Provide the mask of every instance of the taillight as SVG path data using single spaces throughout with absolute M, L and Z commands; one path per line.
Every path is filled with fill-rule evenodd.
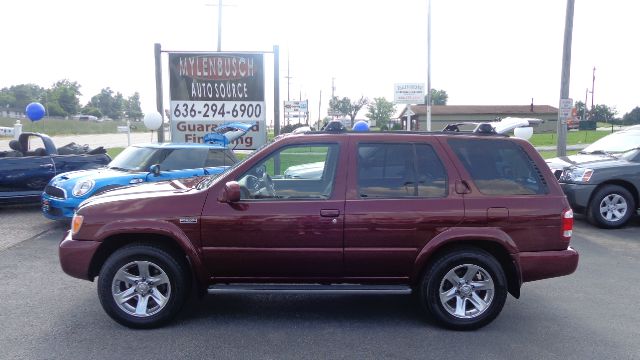
M 563 238 L 568 244 L 570 240 L 572 235 L 573 221 L 573 213 L 572 209 L 568 209 L 563 211 L 561 216 L 562 218 L 562 224 L 561 229 Z

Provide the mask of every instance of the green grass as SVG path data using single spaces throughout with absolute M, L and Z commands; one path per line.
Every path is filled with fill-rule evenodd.
M 107 149 L 107 153 L 112 159 L 125 149 L 122 147 L 115 147 Z
M 610 132 L 604 131 L 584 131 L 571 131 L 567 132 L 567 145 L 589 144 L 611 133 Z M 529 141 L 535 146 L 552 146 L 557 144 L 557 134 L 553 133 L 543 133 L 539 134 L 534 134 Z
M 556 154 L 557 154 L 555 150 L 551 150 L 553 151 L 539 151 L 539 152 L 544 159 L 547 159 L 557 157 Z M 575 151 L 567 151 L 566 154 L 569 155 L 573 155 L 577 154 L 578 150 L 573 150 Z
M 45 119 L 39 121 L 33 122 L 27 119 L 19 119 L 23 125 L 23 131 L 30 132 L 39 132 L 44 133 L 50 136 L 63 135 L 77 135 L 92 134 L 117 133 L 117 126 L 125 126 L 127 121 L 105 121 L 101 122 L 57 119 Z M 12 127 L 16 123 L 16 119 L 0 117 L 0 126 L 5 127 Z M 148 131 L 142 122 L 131 122 L 133 132 L 144 132 Z

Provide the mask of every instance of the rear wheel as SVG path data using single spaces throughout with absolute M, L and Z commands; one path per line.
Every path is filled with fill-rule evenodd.
M 142 244 L 134 244 L 122 248 L 113 253 L 106 261 L 100 272 L 98 282 L 98 293 L 101 304 L 108 315 L 118 322 L 126 326 L 134 328 L 150 328 L 159 326 L 170 320 L 178 313 L 185 301 L 189 290 L 189 279 L 185 265 L 175 256 L 164 249 L 150 245 Z
M 636 209 L 632 195 L 626 188 L 616 185 L 606 185 L 600 189 L 594 194 L 588 209 L 588 220 L 593 224 L 602 228 L 617 228 L 623 226 L 629 221 Z
M 500 313 L 506 300 L 507 291 L 506 286 L 506 277 L 502 268 L 495 258 L 483 250 L 472 248 L 465 248 L 449 252 L 432 264 L 422 279 L 420 291 L 420 300 L 428 312 L 440 323 L 446 327 L 457 330 L 470 330 L 479 328 L 488 324 Z

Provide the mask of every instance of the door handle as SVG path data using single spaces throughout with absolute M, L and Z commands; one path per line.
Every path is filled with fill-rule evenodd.
M 41 166 L 39 167 L 47 168 L 51 168 L 54 166 L 51 164 L 42 164 L 38 166 Z
M 338 217 L 340 214 L 340 210 L 336 209 L 324 209 L 320 210 L 320 215 L 323 217 Z

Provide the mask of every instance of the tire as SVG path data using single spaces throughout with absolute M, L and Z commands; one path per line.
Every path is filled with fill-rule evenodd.
M 594 194 L 590 202 L 587 216 L 589 221 L 594 225 L 603 228 L 617 228 L 625 225 L 631 218 L 637 209 L 632 195 L 626 188 L 616 185 L 605 185 Z
M 185 263 L 168 251 L 162 248 L 146 244 L 132 244 L 117 250 L 107 259 L 100 271 L 97 288 L 100 301 L 103 308 L 108 315 L 120 324 L 133 328 L 154 328 L 164 324 L 176 316 L 184 304 L 190 290 L 190 278 Z
M 507 293 L 506 276 L 501 266 L 495 258 L 485 251 L 475 248 L 461 248 L 449 252 L 433 263 L 425 273 L 421 281 L 420 292 L 420 300 L 423 306 L 437 322 L 445 327 L 456 330 L 472 330 L 485 326 L 495 319 L 502 309 L 506 300 Z

